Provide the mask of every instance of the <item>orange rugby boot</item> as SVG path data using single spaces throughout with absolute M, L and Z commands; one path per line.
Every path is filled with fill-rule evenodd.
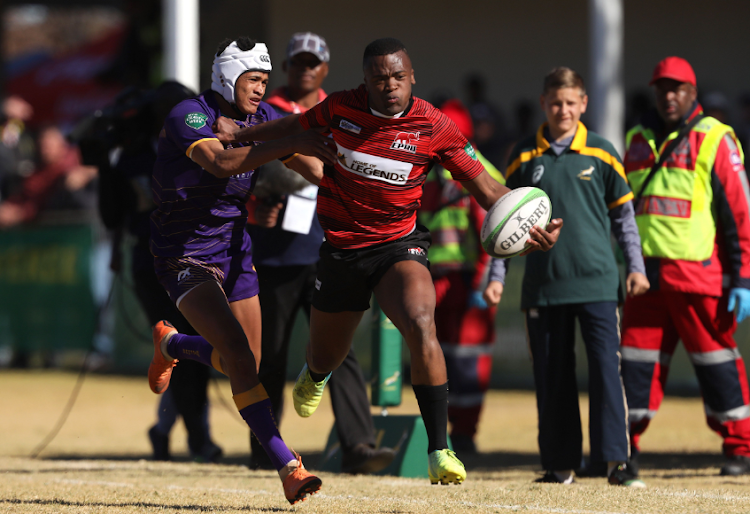
M 157 394 L 162 394 L 167 390 L 171 378 L 172 370 L 178 361 L 177 359 L 168 360 L 163 355 L 161 349 L 161 344 L 164 339 L 170 337 L 178 331 L 167 321 L 161 320 L 155 324 L 152 331 L 152 335 L 154 347 L 154 356 L 148 370 L 148 377 L 149 385 L 152 391 Z
M 294 504 L 300 501 L 304 501 L 306 496 L 314 494 L 319 491 L 322 485 L 322 481 L 317 477 L 308 472 L 303 466 L 300 455 L 295 454 L 298 460 L 298 467 L 288 474 L 283 481 L 283 486 L 286 498 L 290 504 Z

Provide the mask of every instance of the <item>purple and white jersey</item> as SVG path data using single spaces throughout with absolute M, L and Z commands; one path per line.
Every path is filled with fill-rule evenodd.
M 256 180 L 254 170 L 227 178 L 217 178 L 189 158 L 194 147 L 205 140 L 218 140 L 210 127 L 221 114 L 219 106 L 212 91 L 208 89 L 196 97 L 182 101 L 174 107 L 166 119 L 158 143 L 157 159 L 153 170 L 152 191 L 157 208 L 151 216 L 151 253 L 159 257 L 208 256 L 242 245 L 248 213 L 245 206 Z M 269 105 L 262 101 L 257 112 L 243 121 L 235 120 L 239 126 L 250 126 L 282 117 Z

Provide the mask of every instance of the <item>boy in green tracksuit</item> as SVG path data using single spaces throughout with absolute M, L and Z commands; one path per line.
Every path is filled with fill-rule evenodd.
M 565 218 L 566 232 L 551 252 L 531 254 L 527 257 L 521 304 L 525 314 L 535 380 L 539 418 L 539 444 L 544 475 L 538 482 L 571 483 L 582 456 L 582 437 L 575 369 L 575 317 L 579 320 L 589 363 L 591 461 L 608 463 L 607 475 L 611 484 L 644 487 L 627 465 L 629 447 L 625 397 L 620 376 L 618 294 L 619 276 L 610 241 L 612 230 L 625 255 L 628 271 L 627 294 L 641 294 L 650 288 L 646 277 L 632 204 L 633 194 L 628 185 L 620 159 L 611 143 L 586 129 L 579 119 L 588 102 L 582 78 L 571 69 L 562 67 L 553 69 L 546 77 L 540 102 L 547 119 L 534 136 L 520 142 L 510 156 L 506 175 L 507 187 L 535 186 L 543 190 L 550 196 L 554 217 Z M 506 260 L 494 260 L 485 297 L 489 304 L 499 303 L 502 293 Z

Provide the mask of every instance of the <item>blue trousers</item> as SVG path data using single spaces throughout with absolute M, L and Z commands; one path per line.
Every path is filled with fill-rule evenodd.
M 575 368 L 575 319 L 578 318 L 589 364 L 590 426 L 591 458 L 592 462 L 624 461 L 628 459 L 629 445 L 626 402 L 620 371 L 620 353 L 619 317 L 616 302 L 592 302 L 527 309 L 526 314 L 527 331 L 532 356 L 539 420 L 539 432 L 538 439 L 543 470 L 577 469 L 580 465 L 582 457 L 582 435 Z

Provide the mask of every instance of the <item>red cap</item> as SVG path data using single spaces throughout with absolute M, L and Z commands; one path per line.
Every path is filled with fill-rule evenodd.
M 696 77 L 693 69 L 689 63 L 684 59 L 676 56 L 670 56 L 659 62 L 654 69 L 652 78 L 648 85 L 653 85 L 658 79 L 666 78 L 688 83 L 697 87 Z
M 440 105 L 440 110 L 450 119 L 456 124 L 460 132 L 466 139 L 471 141 L 474 135 L 472 119 L 470 113 L 460 100 L 456 99 L 451 99 Z

